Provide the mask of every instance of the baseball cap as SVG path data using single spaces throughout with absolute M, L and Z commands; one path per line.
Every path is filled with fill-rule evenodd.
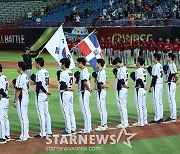
M 24 50 L 25 51 L 30 50 L 30 48 L 29 47 L 25 47 Z

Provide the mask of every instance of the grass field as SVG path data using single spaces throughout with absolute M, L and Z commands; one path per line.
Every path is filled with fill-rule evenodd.
M 180 143 L 180 136 L 173 136 L 169 137 L 157 138 L 154 139 L 135 141 L 132 142 L 133 149 L 130 149 L 123 144 L 122 143 L 114 145 L 104 145 L 100 146 L 104 153 L 109 153 L 113 151 L 117 153 L 116 150 L 119 153 L 153 153 L 155 149 L 158 153 L 162 153 L 167 152 L 167 148 L 171 151 L 176 149 L 173 154 L 176 153 L 179 148 L 178 143 Z M 64 128 L 64 120 L 61 111 L 59 103 L 59 95 L 57 90 L 51 90 L 51 96 L 49 102 L 49 108 L 51 116 L 52 122 L 52 129 L 60 129 Z M 115 99 L 115 95 L 113 87 L 109 87 L 107 90 L 107 97 L 106 97 L 108 117 L 108 123 L 114 123 L 120 121 L 120 117 L 118 109 L 116 103 Z M 14 89 L 10 89 L 9 92 L 10 97 L 9 114 L 10 125 L 11 129 L 11 133 L 20 133 L 20 123 L 17 114 L 16 110 L 13 106 L 13 99 Z M 35 107 L 34 100 L 34 93 L 31 89 L 30 94 L 30 100 L 28 112 L 29 112 L 30 131 L 39 131 L 39 121 Z M 137 120 L 137 115 L 134 100 L 134 94 L 133 83 L 131 79 L 129 79 L 129 84 L 130 88 L 128 92 L 128 97 L 127 104 L 128 114 L 129 120 Z M 77 92 L 74 92 L 74 110 L 77 124 L 78 128 L 83 126 L 83 120 L 82 115 L 79 104 Z M 92 115 L 92 124 L 100 124 L 100 120 L 98 111 L 97 111 L 94 92 L 92 92 L 90 100 L 90 107 Z M 21 53 L 5 52 L 0 52 L 0 61 L 18 61 L 22 60 Z M 154 110 L 152 102 L 151 94 L 147 94 L 147 102 L 148 118 L 152 119 L 154 115 Z M 169 117 L 169 107 L 166 94 L 165 85 L 164 86 L 163 95 L 164 117 Z M 4 69 L 3 71 L 10 81 L 11 80 L 18 76 L 16 69 Z M 177 107 L 177 114 L 180 115 L 180 87 L 178 84 L 176 93 Z M 114 81 L 114 76 L 112 73 L 112 67 L 107 67 L 106 70 L 108 78 L 108 81 Z M 56 78 L 56 72 L 58 68 L 50 67 L 46 67 L 50 74 L 50 77 Z M 46 61 L 50 62 L 54 62 L 54 59 L 50 55 L 46 54 L 42 54 L 41 57 L 43 57 Z M 167 144 L 171 143 L 173 145 L 169 146 L 162 146 L 163 150 L 160 150 L 157 145 L 164 143 Z M 132 68 L 128 68 L 129 73 L 136 70 Z M 148 86 L 151 78 L 148 75 Z M 88 67 L 91 73 L 94 71 L 89 67 Z M 145 150 L 140 149 L 144 145 Z M 72 70 L 74 72 L 78 69 L 76 68 Z M 34 68 L 33 70 L 34 74 L 36 71 Z M 178 72 L 178 73 L 180 77 L 180 72 Z

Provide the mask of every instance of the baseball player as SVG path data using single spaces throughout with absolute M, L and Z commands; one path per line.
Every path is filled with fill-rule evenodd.
M 122 38 L 120 38 L 119 48 L 120 52 L 120 54 L 119 58 L 120 56 L 123 61 L 123 62 L 125 66 L 125 59 L 124 46 L 124 39 Z M 116 57 L 115 56 L 115 58 L 116 58 Z
M 131 42 L 129 37 L 126 37 L 126 40 L 124 44 L 124 48 L 125 60 L 125 65 L 127 66 L 131 65 Z
M 106 40 L 105 42 L 104 37 L 101 37 L 100 46 L 103 56 L 106 62 Z
M 143 58 L 144 58 L 147 64 L 148 65 L 149 65 L 148 60 L 148 53 L 147 49 L 148 43 L 145 36 L 143 36 L 143 41 L 141 42 L 141 46 L 143 54 Z
M 166 121 L 175 121 L 177 117 L 176 104 L 175 96 L 176 90 L 176 84 L 178 80 L 178 75 L 176 66 L 174 62 L 175 58 L 175 55 L 173 53 L 169 53 L 167 57 L 168 67 L 168 68 L 169 69 L 165 70 L 166 78 L 165 77 L 166 88 L 168 99 L 169 104 L 170 108 L 170 117 L 168 117 L 168 118 L 164 120 Z
M 8 92 L 9 85 L 7 77 L 3 74 L 2 70 L 2 66 L 0 63 L 0 144 L 4 144 L 8 141 L 10 141 L 10 132 L 8 116 L 9 99 Z
M 113 44 L 114 57 L 120 57 L 119 45 L 120 43 L 116 37 Z
M 155 49 L 156 45 L 152 38 L 151 37 L 148 43 L 148 53 L 151 65 L 152 67 L 153 59 L 153 54 L 155 53 Z
M 38 71 L 35 76 L 33 73 L 31 76 L 32 81 L 36 82 L 35 83 L 35 90 L 36 88 L 35 95 L 35 102 L 38 115 L 40 123 L 40 133 L 34 136 L 36 138 L 45 138 L 46 136 L 50 136 L 52 135 L 51 126 L 51 119 L 48 108 L 48 96 L 50 96 L 50 92 L 48 92 L 49 82 L 49 74 L 47 70 L 45 69 L 44 68 L 44 59 L 42 58 L 36 58 L 35 61 L 36 68 Z
M 156 64 L 152 67 L 151 78 L 151 83 L 150 87 L 149 92 L 152 92 L 153 103 L 155 112 L 155 116 L 153 121 L 149 122 L 150 123 L 161 123 L 163 120 L 163 108 L 162 97 L 163 85 L 162 81 L 163 83 L 163 68 L 161 64 L 159 62 L 161 58 L 161 55 L 157 53 L 154 53 L 153 57 L 154 55 L 153 62 Z
M 128 117 L 126 104 L 127 102 L 128 86 L 128 71 L 126 67 L 124 66 L 123 65 L 122 60 L 118 57 L 113 60 L 113 65 L 117 66 L 115 67 L 117 68 L 113 69 L 113 72 L 116 78 L 115 81 L 116 100 L 118 108 L 120 113 L 121 119 L 121 123 L 116 126 L 118 128 L 125 128 L 129 126 L 128 121 Z
M 24 72 L 26 68 L 26 66 L 24 62 L 20 61 L 19 63 L 18 61 L 17 71 L 19 74 L 19 75 L 16 79 L 15 89 L 14 104 L 13 104 L 16 109 L 17 107 L 17 111 L 18 115 L 21 125 L 21 132 L 20 137 L 15 140 L 18 141 L 26 141 L 29 137 L 29 128 L 28 111 L 29 97 L 28 90 L 29 86 L 29 81 L 27 76 Z
M 133 51 L 134 61 L 134 66 L 136 63 L 136 61 L 139 56 L 139 54 L 140 48 L 139 50 L 140 46 L 140 42 L 138 38 L 136 36 L 134 39 L 133 45 L 134 53 Z
M 65 128 L 64 132 L 61 133 L 62 136 L 69 136 L 76 133 L 76 125 L 74 113 L 73 108 L 73 92 L 72 88 L 73 82 L 74 79 L 73 74 L 69 69 L 70 64 L 70 60 L 68 58 L 64 58 L 60 60 L 62 70 L 64 70 L 60 73 L 59 80 L 59 84 L 60 100 L 60 104 L 65 121 L 65 125 L 67 127 Z
M 25 47 L 24 52 L 25 52 L 22 56 L 23 60 L 26 65 L 26 68 L 25 73 L 28 77 L 28 79 L 30 79 L 32 67 L 32 59 L 31 58 L 35 57 L 40 53 L 38 52 L 34 52 L 33 55 L 31 51 L 30 53 L 30 48 L 29 47 Z
M 179 39 L 176 38 L 174 43 L 173 44 L 173 52 L 175 55 L 176 56 L 175 61 L 176 67 L 177 65 L 180 69 L 180 44 Z
M 111 40 L 111 36 L 110 38 L 109 36 L 106 42 L 106 46 L 108 59 L 109 65 L 112 64 L 112 57 L 113 55 L 112 50 L 113 44 Z
M 135 76 L 133 78 L 131 72 L 131 76 L 134 81 L 134 85 L 135 89 L 134 95 L 136 106 L 138 117 L 138 122 L 131 125 L 136 126 L 141 126 L 141 127 L 147 124 L 147 115 L 146 100 L 147 90 L 146 86 L 147 76 L 145 69 L 144 70 L 143 66 L 145 63 L 145 62 L 144 58 L 140 57 L 139 56 L 136 64 L 137 68 L 136 72 L 134 72 Z
M 91 129 L 91 114 L 89 106 L 90 92 L 91 94 L 90 83 L 90 74 L 87 68 L 86 67 L 86 62 L 85 58 L 82 57 L 77 59 L 77 68 L 78 66 L 81 70 L 78 78 L 76 75 L 76 82 L 78 85 L 79 99 L 80 105 L 84 119 L 84 129 L 80 130 L 79 133 L 90 133 Z
M 108 126 L 107 125 L 107 118 L 106 101 L 106 86 L 107 78 L 105 70 L 103 68 L 105 64 L 105 61 L 102 59 L 97 59 L 96 66 L 99 70 L 97 73 L 97 77 L 95 77 L 95 85 L 96 101 L 97 107 L 99 112 L 101 121 L 101 125 L 96 128 L 95 131 L 102 131 L 107 130 Z
M 159 38 L 159 42 L 157 44 L 157 54 L 158 52 L 161 56 L 162 65 L 164 65 L 164 61 L 163 57 L 164 55 L 163 54 L 164 42 L 163 43 L 162 38 Z
M 163 53 L 163 57 L 164 59 L 162 60 L 168 62 L 166 60 L 168 53 L 172 51 L 172 47 L 173 47 L 171 43 L 170 44 L 170 39 L 166 39 L 166 43 L 164 43 Z M 164 62 L 164 64 L 165 64 L 165 63 Z M 166 64 L 167 64 L 167 63 L 166 62 Z

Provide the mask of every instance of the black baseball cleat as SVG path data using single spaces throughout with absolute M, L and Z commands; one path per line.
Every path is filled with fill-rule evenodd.
M 156 120 L 157 124 L 159 124 L 164 121 L 162 120 L 164 119 L 161 119 L 157 121 Z
M 9 136 L 5 136 L 7 142 L 12 140 L 11 139 Z
M 4 144 L 7 143 L 6 139 L 0 139 L 0 144 Z
M 33 137 L 35 138 L 46 138 L 46 136 L 40 136 L 40 134 L 38 134 Z
M 149 124 L 154 124 L 158 122 L 153 120 L 148 123 Z
M 176 121 L 176 119 L 172 119 L 169 117 L 165 119 L 165 122 L 172 121 L 172 122 Z

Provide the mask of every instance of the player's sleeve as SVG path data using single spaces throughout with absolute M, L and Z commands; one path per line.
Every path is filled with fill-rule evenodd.
M 85 80 L 88 81 L 89 79 L 89 73 L 87 69 L 83 69 L 82 72 L 82 76 L 81 80 Z
M 98 78 L 98 82 L 104 84 L 106 84 L 106 74 L 105 70 L 102 70 L 99 75 L 101 76 Z

